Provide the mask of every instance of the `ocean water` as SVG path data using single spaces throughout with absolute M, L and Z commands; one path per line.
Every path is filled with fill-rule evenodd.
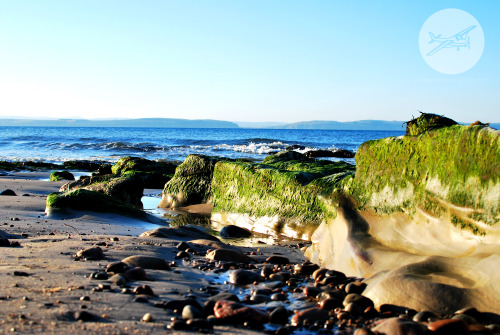
M 17 161 L 34 161 L 63 162 L 69 160 L 95 160 L 113 162 L 124 156 L 136 156 L 154 160 L 182 161 L 190 154 L 201 154 L 235 158 L 246 158 L 261 161 L 268 155 L 285 149 L 293 145 L 303 152 L 314 149 L 344 149 L 356 151 L 360 144 L 368 140 L 404 135 L 404 131 L 314 130 L 270 129 L 255 129 L 235 128 L 228 129 L 172 128 L 136 128 L 100 127 L 0 127 L 0 160 Z

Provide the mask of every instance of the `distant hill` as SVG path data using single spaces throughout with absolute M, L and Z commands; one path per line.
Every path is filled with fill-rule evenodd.
M 239 128 L 237 124 L 232 122 L 206 119 L 195 120 L 164 118 L 143 118 L 141 119 L 102 120 L 70 119 L 46 120 L 14 119 L 0 119 L 0 126 L 26 126 L 49 127 L 146 127 L 169 128 Z
M 236 122 L 240 128 L 272 128 L 284 126 L 288 124 L 289 123 L 283 122 Z
M 270 128 L 277 129 L 308 129 L 343 130 L 400 130 L 405 131 L 404 121 L 393 121 L 371 120 L 361 120 L 359 121 L 348 122 L 328 121 L 309 121 L 293 123 L 281 126 L 275 126 Z

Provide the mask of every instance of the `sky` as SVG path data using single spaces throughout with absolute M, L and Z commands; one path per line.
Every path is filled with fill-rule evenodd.
M 65 118 L 136 118 L 153 117 L 264 122 L 293 122 L 315 120 L 350 121 L 373 119 L 380 120 L 408 120 L 420 111 L 448 116 L 460 122 L 500 122 L 500 2 L 495 0 L 440 1 L 230 0 L 113 0 L 99 1 L 0 0 L 0 117 Z M 423 25 L 432 14 L 447 8 L 456 8 L 468 12 L 479 22 L 484 33 L 484 50 L 477 64 L 468 71 L 458 74 L 440 73 L 427 64 L 419 50 L 419 35 Z

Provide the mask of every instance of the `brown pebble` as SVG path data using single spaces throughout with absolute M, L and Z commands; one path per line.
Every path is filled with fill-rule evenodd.
M 429 330 L 441 335 L 450 334 L 458 334 L 462 332 L 467 332 L 468 328 L 465 322 L 459 319 L 445 319 L 441 320 L 435 321 L 427 325 Z

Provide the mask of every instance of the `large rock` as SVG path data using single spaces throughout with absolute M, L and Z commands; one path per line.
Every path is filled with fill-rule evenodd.
M 51 216 L 61 214 L 68 214 L 69 210 L 88 211 L 106 213 L 113 213 L 137 219 L 155 223 L 162 222 L 162 220 L 156 218 L 140 210 L 133 207 L 128 204 L 113 197 L 97 192 L 84 189 L 78 189 L 73 191 L 64 193 L 52 193 L 47 197 L 46 204 L 46 212 L 48 216 Z
M 114 197 L 131 205 L 142 210 L 143 205 L 141 200 L 144 192 L 144 185 L 143 178 L 137 175 L 123 176 L 106 175 L 102 176 L 97 175 L 95 176 L 83 176 L 78 180 L 65 184 L 60 188 L 60 192 L 67 192 L 82 188 L 83 189 L 89 190 L 105 194 Z
M 286 151 L 268 157 L 261 163 L 236 162 L 220 161 L 215 166 L 212 183 L 213 195 L 213 205 L 212 220 L 224 224 L 234 224 L 254 232 L 259 232 L 269 234 L 282 234 L 294 237 L 308 237 L 324 219 L 325 211 L 335 211 L 334 207 L 326 208 L 324 203 L 318 200 L 323 196 L 329 196 L 343 178 L 351 174 L 354 169 L 352 165 L 342 162 L 318 161 L 311 159 L 300 153 L 292 151 Z
M 449 313 L 462 307 L 473 306 L 485 311 L 500 313 L 500 272 L 496 266 L 500 259 L 500 132 L 486 126 L 454 126 L 430 129 L 419 135 L 386 138 L 362 144 L 356 154 L 356 174 L 341 181 L 342 187 L 335 190 L 330 197 L 323 197 L 322 201 L 337 208 L 335 215 L 325 214 L 325 220 L 312 236 L 313 245 L 305 253 L 311 260 L 325 267 L 342 271 L 348 275 L 368 278 L 365 295 L 373 300 L 376 306 L 386 303 L 439 313 Z
M 74 175 L 70 172 L 65 170 L 62 171 L 53 171 L 50 175 L 49 177 L 49 181 L 72 180 L 76 180 L 75 179 Z
M 153 161 L 137 157 L 131 157 L 127 156 L 120 159 L 111 167 L 111 170 L 114 175 L 125 177 L 137 176 L 143 180 L 145 188 L 158 189 L 162 189 L 167 182 L 171 179 L 175 172 L 177 165 L 171 162 Z
M 189 155 L 183 163 L 176 168 L 174 177 L 165 185 L 162 196 L 162 199 L 158 207 L 163 208 L 175 208 L 195 204 L 207 203 L 211 201 L 212 195 L 212 191 L 211 186 L 213 171 L 218 158 L 211 157 L 200 155 Z

